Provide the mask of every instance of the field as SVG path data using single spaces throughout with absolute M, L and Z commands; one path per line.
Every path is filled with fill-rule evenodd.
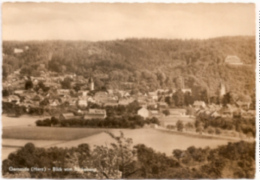
M 15 126 L 15 127 L 8 128 L 4 128 L 3 131 L 2 138 L 5 139 L 16 139 L 37 140 L 43 140 L 64 141 L 68 141 L 78 139 L 96 134 L 101 132 L 105 130 L 100 129 L 86 128 L 68 128 L 48 127 L 25 127 L 27 126 L 19 127 Z
M 157 151 L 166 153 L 168 155 L 172 154 L 173 149 L 180 149 L 184 150 L 191 146 L 200 147 L 205 147 L 210 146 L 208 147 L 214 148 L 220 145 L 228 144 L 228 140 L 212 139 L 192 137 L 187 137 L 183 135 L 170 134 L 165 132 L 159 131 L 155 129 L 133 129 L 135 130 L 127 129 L 111 129 L 109 131 L 116 135 L 120 135 L 120 131 L 124 133 L 125 137 L 133 139 L 133 145 L 141 144 L 145 144 L 147 146 L 152 148 Z M 82 143 L 88 143 L 93 149 L 95 145 L 108 145 L 115 141 L 107 134 L 103 132 L 102 133 L 96 134 L 88 137 L 67 142 L 63 142 L 55 145 L 61 147 L 73 147 L 77 146 Z
M 149 129 L 145 128 L 139 129 L 124 129 L 78 128 L 43 127 L 38 127 L 33 124 L 40 117 L 27 117 L 25 116 L 17 118 L 11 118 L 2 116 L 3 118 L 3 132 L 2 136 L 3 140 L 2 145 L 2 159 L 7 158 L 9 153 L 15 151 L 20 147 L 24 146 L 26 143 L 30 142 L 34 143 L 38 147 L 50 147 L 54 146 L 61 147 L 74 147 L 87 142 L 93 150 L 95 145 L 108 145 L 115 141 L 104 131 L 109 131 L 116 135 L 120 135 L 120 131 L 124 133 L 125 137 L 133 139 L 133 145 L 139 144 L 143 144 L 154 149 L 154 150 L 165 153 L 168 155 L 172 155 L 172 149 L 186 149 L 191 146 L 200 147 L 204 147 L 208 146 L 214 148 L 218 146 L 227 144 L 230 140 L 212 139 L 195 137 L 176 134 L 165 132 L 155 129 Z
M 2 115 L 2 127 L 6 127 L 21 126 L 36 126 L 35 123 L 37 120 L 42 119 L 47 117 L 33 116 L 24 115 L 17 118 L 15 117 L 9 117 L 5 115 Z

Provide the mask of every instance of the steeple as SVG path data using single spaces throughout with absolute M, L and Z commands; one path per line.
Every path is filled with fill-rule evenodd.
M 223 82 L 221 82 L 220 84 L 219 95 L 220 99 L 221 98 L 226 94 L 226 90 L 225 86 Z
M 90 78 L 89 79 L 89 83 L 88 81 L 89 85 L 89 88 L 92 92 L 94 89 L 94 81 L 92 77 Z

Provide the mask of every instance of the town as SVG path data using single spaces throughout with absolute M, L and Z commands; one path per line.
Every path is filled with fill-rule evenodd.
M 239 98 L 230 103 L 230 95 L 226 90 L 225 85 L 221 83 L 218 90 L 218 103 L 212 103 L 201 100 L 192 100 L 192 89 L 185 87 L 184 78 L 180 77 L 181 88 L 177 89 L 170 88 L 168 89 L 158 89 L 155 91 L 143 93 L 129 90 L 99 88 L 99 90 L 95 90 L 95 82 L 92 77 L 85 77 L 74 74 L 59 74 L 55 72 L 47 71 L 44 64 L 38 65 L 39 76 L 35 77 L 31 76 L 23 76 L 18 70 L 8 76 L 3 83 L 3 113 L 11 117 L 18 117 L 23 114 L 36 115 L 40 115 L 44 118 L 53 117 L 57 121 L 54 126 L 72 126 L 64 123 L 72 120 L 80 120 L 84 121 L 93 120 L 97 121 L 114 118 L 122 118 L 123 113 L 115 115 L 111 112 L 111 108 L 118 109 L 135 104 L 134 114 L 142 118 L 141 128 L 145 124 L 150 127 L 187 132 L 194 132 L 220 135 L 221 128 L 224 135 L 241 137 L 241 132 L 238 133 L 233 126 L 223 129 L 220 125 L 216 124 L 217 121 L 223 121 L 230 122 L 234 119 L 238 118 L 243 119 L 254 119 L 255 115 L 255 111 L 250 98 Z M 254 131 L 248 130 L 242 131 L 242 137 L 253 137 Z M 50 119 L 47 124 L 39 120 L 37 126 L 51 126 Z M 197 125 L 204 119 L 203 125 Z M 153 123 L 149 120 L 154 119 Z M 210 124 L 208 127 L 204 124 Z M 17 52 L 16 48 L 13 52 Z

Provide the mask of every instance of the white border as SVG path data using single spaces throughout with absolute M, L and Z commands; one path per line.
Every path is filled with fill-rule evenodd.
M 256 170 L 255 179 L 260 179 L 260 169 L 259 152 L 260 154 L 259 147 L 259 122 L 260 112 L 259 114 L 260 108 L 260 102 L 259 98 L 260 98 L 259 82 L 260 78 L 259 65 L 259 55 L 260 57 L 259 50 L 259 33 L 260 33 L 259 29 L 260 7 L 260 1 L 256 0 L 203 0 L 197 1 L 199 0 L 137 0 L 133 1 L 129 0 L 121 0 L 123 1 L 115 0 L 1 0 L 1 9 L 0 18 L 1 34 L 0 49 L 2 53 L 2 3 L 7 2 L 54 2 L 75 3 L 97 2 L 115 3 L 113 2 L 132 3 L 166 3 L 255 3 L 255 12 L 256 16 L 255 20 L 256 26 L 256 35 L 255 33 L 256 41 L 256 154 Z M 2 54 L 0 57 L 0 64 L 2 68 L 2 56 Z M 0 112 L 2 112 L 2 103 L 0 103 Z M 1 131 L 2 133 L 2 122 L 0 125 Z M 2 78 L 0 78 L 0 82 L 2 85 Z M 2 161 L 0 161 L 0 165 L 2 168 Z M 2 69 L 1 67 L 0 70 L 1 75 L 2 73 Z M 2 138 L 0 138 L 0 143 L 2 143 Z M 2 91 L 2 86 L 0 86 L 0 90 Z M 0 96 L 2 99 L 2 92 Z M 2 179 L 2 177 L 0 174 L 0 179 Z M 0 156 L 1 157 L 2 152 Z

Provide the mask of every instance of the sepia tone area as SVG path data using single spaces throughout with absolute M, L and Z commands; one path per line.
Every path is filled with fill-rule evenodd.
M 87 3 L 83 4 L 43 3 L 3 3 L 2 30 L 3 47 L 2 56 L 3 61 L 2 72 L 2 174 L 3 178 L 92 179 L 225 179 L 255 178 L 255 139 L 256 133 L 255 118 L 256 114 L 255 107 L 256 100 L 255 89 L 255 5 L 238 3 L 216 4 L 167 4 Z

